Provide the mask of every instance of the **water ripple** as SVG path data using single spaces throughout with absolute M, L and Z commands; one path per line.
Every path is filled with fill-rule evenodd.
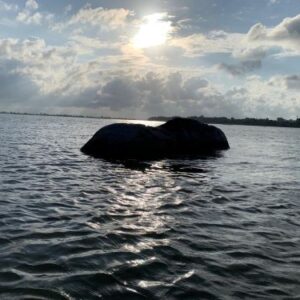
M 110 121 L 87 119 L 0 115 L 1 134 L 0 165 L 0 299 L 300 299 L 300 244 L 299 223 L 300 138 L 297 130 L 232 126 L 223 127 L 231 143 L 231 150 L 217 157 L 192 160 L 165 160 L 144 163 L 145 168 L 133 168 L 133 164 L 98 160 L 82 155 L 78 149 L 100 127 Z

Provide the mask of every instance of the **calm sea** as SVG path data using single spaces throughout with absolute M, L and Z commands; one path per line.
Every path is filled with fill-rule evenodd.
M 112 163 L 83 155 L 78 149 L 101 127 L 117 120 L 9 115 L 0 115 L 0 299 L 229 299 L 300 299 L 300 129 L 235 126 L 220 126 L 227 136 L 232 148 L 218 157 L 189 160 L 163 160 L 154 162 L 144 171 L 126 168 L 120 163 Z

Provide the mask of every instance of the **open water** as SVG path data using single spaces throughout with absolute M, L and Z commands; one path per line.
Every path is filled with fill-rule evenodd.
M 220 126 L 227 136 L 232 149 L 215 157 L 192 160 L 163 160 L 152 162 L 149 168 L 141 170 L 83 155 L 79 149 L 99 128 L 116 120 L 109 120 L 11 115 L 0 115 L 0 299 L 227 299 L 300 299 L 300 129 L 235 126 Z

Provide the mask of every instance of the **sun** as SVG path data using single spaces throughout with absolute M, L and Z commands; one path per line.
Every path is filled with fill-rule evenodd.
M 165 13 L 156 13 L 144 17 L 143 22 L 140 26 L 139 30 L 134 37 L 132 41 L 133 46 L 137 48 L 147 48 L 161 45 L 165 44 L 170 35 L 172 29 L 172 25 L 170 21 L 166 20 L 167 14 Z

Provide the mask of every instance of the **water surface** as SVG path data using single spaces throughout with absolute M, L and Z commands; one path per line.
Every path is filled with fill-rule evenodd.
M 113 163 L 83 155 L 79 149 L 99 128 L 117 120 L 108 120 L 10 115 L 0 115 L 0 299 L 300 299 L 300 133 L 299 129 L 237 126 L 220 126 L 228 137 L 231 148 L 218 157 L 189 160 L 163 160 L 154 162 L 144 171 L 126 168 L 121 163 Z

